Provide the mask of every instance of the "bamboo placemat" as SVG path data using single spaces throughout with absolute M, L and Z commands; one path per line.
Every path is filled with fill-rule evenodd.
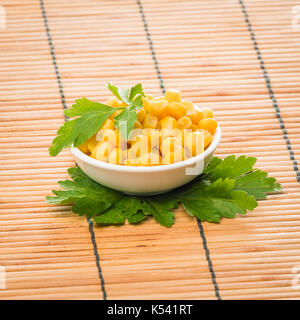
M 213 0 L 209 1 L 189 0 L 116 0 L 112 1 L 22 0 L 5 0 L 0 3 L 6 10 L 6 30 L 0 30 L 0 120 L 1 171 L 0 236 L 0 266 L 6 269 L 7 287 L 0 290 L 0 299 L 251 299 L 300 299 L 300 288 L 292 284 L 300 270 L 300 201 L 299 197 L 300 115 L 300 59 L 300 27 L 297 23 L 297 1 Z M 69 107 L 76 98 L 84 96 L 101 101 L 107 98 L 105 86 L 108 79 L 124 87 L 141 81 L 147 91 L 159 96 L 164 88 L 174 87 L 182 90 L 184 96 L 204 106 L 213 107 L 223 130 L 223 137 L 217 153 L 221 158 L 229 154 L 245 154 L 258 157 L 258 166 L 277 178 L 283 184 L 283 192 L 261 202 L 255 211 L 232 220 L 224 220 L 219 224 L 198 223 L 178 208 L 176 223 L 171 229 L 164 228 L 150 220 L 138 226 L 106 227 L 94 226 L 71 212 L 69 206 L 56 207 L 45 204 L 44 199 L 56 185 L 56 181 L 66 178 L 66 169 L 75 164 L 68 151 L 55 158 L 50 158 L 47 149 L 57 129 L 63 122 L 63 108 Z

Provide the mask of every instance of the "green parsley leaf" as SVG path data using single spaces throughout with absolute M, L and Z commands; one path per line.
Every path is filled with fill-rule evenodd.
M 245 214 L 247 210 L 252 210 L 258 205 L 254 197 L 247 194 L 246 192 L 238 190 L 234 190 L 235 180 L 227 178 L 223 180 L 220 178 L 209 185 L 200 187 L 199 189 L 194 188 L 192 192 L 188 190 L 184 192 L 180 195 L 180 200 L 184 208 L 191 216 L 195 216 L 202 221 L 219 222 L 221 217 L 234 218 L 236 214 Z
M 110 83 L 108 83 L 108 88 L 113 94 L 114 95 L 121 101 L 125 102 L 125 103 L 129 104 L 128 101 L 128 97 L 129 89 L 122 90 L 124 89 L 119 88 L 114 85 Z
M 79 146 L 94 134 L 98 131 L 105 121 L 107 119 L 118 109 L 110 107 L 106 105 L 99 103 L 93 102 L 85 98 L 81 98 L 83 99 L 78 99 L 71 109 L 65 110 L 65 115 L 70 117 L 74 117 L 79 116 L 76 119 L 65 122 L 63 126 L 57 131 L 57 137 L 55 137 L 49 150 L 50 156 L 55 156 L 62 151 L 63 148 L 69 147 L 73 144 L 75 147 Z
M 123 211 L 118 208 L 114 207 L 112 207 L 103 213 L 97 216 L 93 219 L 96 223 L 106 225 L 113 225 L 124 224 L 126 220 L 126 216 L 124 215 Z
M 138 223 L 145 219 L 147 214 L 143 212 L 144 205 L 144 201 L 140 198 L 133 196 L 122 196 L 124 197 L 117 202 L 110 209 L 94 218 L 94 222 L 101 224 L 124 224 L 127 218 L 129 223 L 134 224 Z
M 120 100 L 130 106 L 142 107 L 142 103 L 141 96 L 145 96 L 143 89 L 141 84 L 138 84 L 129 89 L 121 89 L 110 83 L 108 83 L 108 89 Z
M 115 118 L 115 125 L 118 129 L 122 137 L 124 137 L 126 140 L 129 139 L 130 135 L 134 127 L 134 125 L 137 119 L 137 114 L 134 107 L 130 106 L 132 107 L 128 107 L 117 116 Z
M 129 89 L 124 90 L 117 87 L 110 83 L 108 83 L 108 88 L 118 99 L 127 104 L 127 107 L 119 115 L 115 117 L 115 125 L 119 130 L 122 137 L 127 140 L 130 136 L 131 131 L 133 130 L 135 121 L 137 120 L 137 116 L 136 109 L 143 107 L 142 96 L 144 96 L 142 85 L 138 84 Z
M 109 208 L 112 204 L 119 200 L 123 196 L 119 192 L 109 189 L 95 182 L 89 178 L 82 172 L 80 168 L 77 167 L 68 169 L 69 174 L 72 175 L 74 181 L 68 180 L 58 182 L 59 186 L 64 190 L 54 190 L 52 191 L 55 197 L 46 197 L 46 202 L 54 204 L 74 204 L 72 208 L 73 212 L 77 213 L 80 215 L 86 215 L 89 217 L 93 217 Z
M 213 158 L 205 169 L 204 174 L 208 175 L 210 181 L 215 181 L 216 179 L 229 177 L 236 180 L 235 190 L 241 190 L 246 192 L 250 195 L 252 195 L 257 199 L 265 199 L 267 193 L 272 193 L 280 191 L 281 187 L 279 183 L 277 183 L 275 178 L 268 177 L 267 172 L 263 172 L 260 170 L 254 169 L 253 167 L 256 162 L 256 158 L 243 156 L 237 157 L 237 158 L 233 155 L 231 155 L 222 160 L 216 157 Z
M 220 161 L 221 160 L 217 158 L 213 158 L 211 162 L 207 167 L 204 172 L 210 174 L 210 179 L 214 181 L 220 178 L 225 178 L 227 177 L 232 178 L 236 178 L 242 175 L 250 172 L 253 170 L 253 166 L 256 162 L 256 158 L 252 157 L 241 156 L 237 158 L 235 155 L 231 155 Z
M 149 213 L 151 213 L 156 221 L 163 226 L 167 227 L 171 227 L 174 223 L 175 215 L 173 211 L 170 211 L 178 206 L 178 200 L 174 199 L 171 197 L 167 195 L 159 195 L 161 196 L 149 197 L 144 197 L 145 201 L 149 206 L 144 210 L 149 210 Z
M 266 193 L 271 193 L 280 191 L 282 189 L 280 184 L 276 182 L 276 179 L 268 176 L 267 172 L 263 172 L 260 170 L 256 170 L 248 174 L 240 177 L 236 180 L 235 190 L 242 190 L 246 192 L 250 195 L 252 195 L 257 199 L 266 199 Z
M 53 204 L 73 204 L 72 211 L 80 215 L 85 215 L 93 219 L 96 223 L 103 224 L 124 224 L 127 218 L 129 223 L 136 223 L 140 222 L 146 218 L 146 216 L 155 214 L 156 219 L 164 225 L 171 225 L 168 217 L 164 218 L 165 213 L 169 216 L 175 215 L 167 211 L 173 207 L 170 202 L 162 203 L 156 207 L 154 199 L 153 205 L 149 205 L 142 197 L 128 196 L 116 191 L 112 190 L 97 183 L 92 180 L 78 167 L 74 167 L 67 170 L 72 180 L 59 181 L 58 184 L 64 190 L 54 190 L 52 191 L 55 196 L 51 196 L 46 197 L 46 202 Z
M 219 222 L 222 217 L 233 218 L 238 214 L 245 214 L 247 210 L 253 210 L 257 205 L 256 199 L 266 199 L 266 194 L 280 191 L 281 187 L 275 178 L 268 177 L 267 173 L 253 168 L 256 158 L 230 156 L 222 160 L 216 157 L 211 160 L 203 174 L 184 186 L 162 195 L 152 196 L 132 196 L 123 194 L 105 187 L 93 181 L 78 167 L 70 168 L 68 172 L 72 180 L 59 181 L 59 185 L 64 190 L 53 190 L 54 197 L 47 197 L 46 202 L 53 204 L 73 204 L 72 210 L 79 215 L 86 215 L 91 218 L 97 223 L 107 225 L 125 224 L 126 220 L 130 223 L 138 223 L 152 215 L 157 222 L 166 227 L 170 227 L 174 224 L 175 215 L 172 209 L 176 208 L 180 202 L 188 214 L 198 218 L 202 221 Z

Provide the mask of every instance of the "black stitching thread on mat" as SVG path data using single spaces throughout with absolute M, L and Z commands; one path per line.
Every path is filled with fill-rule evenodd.
M 57 78 L 57 81 L 59 86 L 59 90 L 61 97 L 62 104 L 64 109 L 67 109 L 63 87 L 58 67 L 56 60 L 54 48 L 52 38 L 50 32 L 48 21 L 44 4 L 44 0 L 40 0 L 40 4 L 42 12 L 44 22 L 47 34 L 48 41 L 53 64 L 55 69 L 55 73 Z M 91 235 L 91 239 L 93 246 L 94 253 L 96 261 L 96 264 L 101 285 L 101 287 L 103 295 L 103 300 L 106 300 L 107 296 L 105 288 L 105 284 L 104 279 L 102 272 L 98 251 L 93 228 L 93 223 L 88 217 L 87 219 L 89 226 L 89 231 Z M 68 117 L 66 115 L 65 117 L 65 121 L 68 121 Z
M 157 74 L 163 94 L 165 93 L 165 89 L 164 85 L 159 66 L 157 61 L 156 56 L 151 38 L 151 36 L 146 19 L 141 1 L 137 0 L 139 7 L 140 12 L 144 25 L 145 32 L 146 32 L 149 45 Z M 198 225 L 203 244 L 203 245 L 205 252 L 206 258 L 214 287 L 217 299 L 221 300 L 221 298 L 213 266 L 210 256 L 210 253 L 207 244 L 207 242 L 204 231 L 201 221 L 197 218 L 197 225 Z
M 288 150 L 290 159 L 293 164 L 293 168 L 296 174 L 296 179 L 300 184 L 300 174 L 297 161 L 296 161 L 292 147 L 288 137 L 287 131 L 283 120 L 281 116 L 281 113 L 271 85 L 271 82 L 269 77 L 263 60 L 260 52 L 252 26 L 250 22 L 248 14 L 245 6 L 243 0 L 239 0 L 245 19 L 251 37 L 260 65 L 261 71 L 262 69 L 263 74 L 272 104 L 275 110 L 277 119 L 279 120 L 280 126 L 282 133 L 284 139 Z
M 207 245 L 207 242 L 204 231 L 201 221 L 197 218 L 197 222 L 202 240 L 203 242 L 203 246 L 205 250 L 206 257 L 211 275 L 213 284 L 215 289 L 215 294 L 219 301 L 221 298 L 217 282 L 211 259 L 210 258 L 210 254 L 209 249 Z
M 48 23 L 48 21 L 44 5 L 44 1 L 42 0 L 40 0 L 40 4 L 42 12 L 44 22 L 47 34 L 48 41 L 53 64 L 54 66 L 56 76 L 59 87 L 59 91 L 61 96 L 61 99 L 63 106 L 64 109 L 67 109 L 65 98 L 63 90 L 63 87 L 61 79 L 56 60 L 53 43 L 52 40 Z M 67 120 L 67 118 L 65 115 L 65 119 Z
M 93 228 L 93 223 L 88 217 L 89 229 L 91 236 L 91 238 L 93 245 L 94 250 L 94 254 L 96 258 L 96 263 L 98 271 L 98 275 L 101 283 L 101 287 L 103 295 L 103 300 L 106 300 L 107 298 L 107 294 L 106 292 L 104 278 L 102 274 L 102 270 L 100 264 L 100 260 L 98 252 L 97 244 L 95 238 L 95 236 Z
M 161 73 L 156 56 L 156 55 L 153 44 L 148 26 L 144 13 L 142 4 L 140 0 L 137 0 L 137 1 L 144 26 L 144 27 L 147 37 L 148 42 L 152 57 L 155 67 L 159 81 L 163 94 L 165 93 L 165 89 Z

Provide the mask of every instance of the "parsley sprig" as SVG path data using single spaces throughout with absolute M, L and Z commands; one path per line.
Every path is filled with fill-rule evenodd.
M 137 118 L 137 114 L 136 110 L 143 107 L 142 97 L 144 96 L 142 85 L 138 84 L 134 86 L 130 89 L 126 89 L 126 90 L 118 88 L 112 84 L 108 82 L 108 88 L 116 97 L 127 105 L 122 112 L 115 117 L 115 127 L 118 128 L 120 133 L 123 138 L 127 140 L 129 138 L 130 134 L 134 127 L 134 123 L 136 122 Z
M 136 110 L 143 107 L 142 100 L 142 96 L 144 96 L 142 85 L 138 84 L 129 89 L 124 90 L 117 87 L 110 83 L 108 83 L 108 88 L 120 101 L 124 102 L 125 107 L 114 108 L 104 104 L 92 101 L 86 98 L 77 99 L 70 109 L 65 110 L 64 112 L 67 117 L 76 118 L 66 122 L 57 132 L 57 136 L 55 137 L 49 150 L 50 156 L 55 156 L 60 153 L 63 149 L 71 146 L 78 147 L 97 132 L 101 127 L 105 121 L 117 111 L 122 110 L 115 118 L 115 125 L 124 139 L 128 139 L 137 119 L 137 115 Z
M 162 195 L 150 196 L 130 196 L 107 188 L 95 182 L 86 176 L 78 167 L 70 168 L 68 172 L 72 180 L 59 181 L 59 185 L 64 190 L 53 190 L 54 196 L 45 198 L 47 202 L 53 204 L 72 204 L 72 211 L 80 215 L 86 215 L 97 223 L 107 225 L 124 224 L 126 220 L 133 224 L 138 223 L 151 216 L 163 226 L 170 227 L 174 224 L 175 215 L 173 211 L 181 203 L 187 213 L 192 216 L 196 217 L 202 221 L 219 222 L 222 217 L 233 218 L 238 214 L 244 214 L 249 210 L 253 210 L 257 205 L 257 200 L 266 198 L 266 194 L 280 191 L 281 187 L 275 178 L 269 177 L 267 173 L 253 168 L 257 158 L 242 156 L 237 158 L 233 155 L 222 160 L 215 156 L 205 169 L 203 174 L 188 184 Z

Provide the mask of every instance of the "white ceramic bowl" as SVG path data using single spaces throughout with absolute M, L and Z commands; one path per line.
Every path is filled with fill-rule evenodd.
M 129 194 L 144 195 L 156 194 L 163 193 L 183 185 L 189 182 L 203 172 L 204 167 L 209 161 L 213 155 L 220 141 L 221 135 L 221 128 L 218 126 L 211 144 L 203 153 L 187 160 L 168 165 L 150 166 L 134 166 L 116 165 L 93 159 L 82 152 L 77 148 L 71 148 L 71 152 L 75 158 L 78 165 L 90 178 L 99 183 L 110 188 Z M 197 173 L 187 174 L 188 169 L 196 166 L 197 164 Z

